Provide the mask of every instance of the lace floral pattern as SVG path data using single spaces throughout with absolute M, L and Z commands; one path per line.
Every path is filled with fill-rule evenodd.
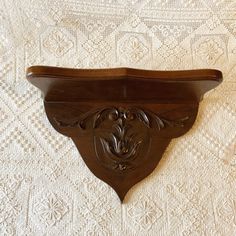
M 236 176 L 236 55 L 236 4 L 234 0 L 199 1 L 195 0 L 172 1 L 168 0 L 149 0 L 51 1 L 47 0 L 39 1 L 26 0 L 22 1 L 1 0 L 0 6 L 0 168 L 0 235 L 66 235 L 151 235 L 236 235 L 236 190 L 235 186 Z M 128 193 L 122 206 L 112 189 L 92 175 L 83 162 L 71 140 L 57 133 L 50 125 L 43 110 L 43 105 L 40 92 L 25 80 L 25 71 L 28 66 L 37 64 L 79 68 L 100 68 L 131 67 L 156 70 L 169 69 L 213 68 L 222 70 L 224 77 L 223 83 L 213 91 L 209 92 L 201 103 L 197 120 L 192 129 L 185 135 L 171 142 L 162 160 L 154 172 L 144 180 L 145 184 Z M 109 140 L 104 141 L 109 151 L 118 156 L 126 152 L 131 153 L 140 147 L 139 142 L 131 144 L 121 127 L 117 127 L 114 149 L 110 151 Z M 121 170 L 125 166 L 117 165 Z

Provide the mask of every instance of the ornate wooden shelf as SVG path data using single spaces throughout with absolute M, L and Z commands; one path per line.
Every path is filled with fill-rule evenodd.
M 104 69 L 74 69 L 40 66 L 34 66 L 27 69 L 27 79 L 44 93 L 44 103 L 47 116 L 53 127 L 62 134 L 72 138 L 88 168 L 99 178 L 111 186 L 117 193 L 122 202 L 129 189 L 148 175 L 155 169 L 171 139 L 176 138 L 186 133 L 192 126 L 197 115 L 199 103 L 207 91 L 216 87 L 223 80 L 221 71 L 208 69 L 183 71 L 152 71 L 126 68 Z

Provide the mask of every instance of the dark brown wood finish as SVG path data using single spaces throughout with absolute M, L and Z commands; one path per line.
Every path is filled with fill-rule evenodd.
M 44 103 L 47 116 L 53 127 L 62 134 L 71 137 L 89 169 L 99 178 L 111 186 L 117 193 L 122 202 L 129 189 L 148 175 L 155 169 L 171 139 L 176 138 L 186 133 L 192 126 L 197 115 L 199 103 L 206 92 L 216 87 L 222 80 L 222 75 L 221 71 L 208 69 L 200 70 L 178 71 L 152 71 L 126 68 L 104 69 L 75 69 L 39 66 L 34 66 L 27 69 L 27 79 L 44 93 Z

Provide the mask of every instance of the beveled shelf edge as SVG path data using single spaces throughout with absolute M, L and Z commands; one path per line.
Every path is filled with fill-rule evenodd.
M 76 69 L 40 66 L 28 67 L 26 78 L 44 92 L 44 105 L 47 116 L 51 124 L 58 132 L 71 138 L 74 142 L 88 168 L 99 178 L 111 186 L 116 192 L 122 202 L 129 189 L 147 176 L 155 169 L 171 139 L 181 136 L 190 130 L 196 118 L 198 111 L 198 105 L 204 93 L 216 87 L 222 80 L 222 73 L 217 70 L 207 69 L 183 71 L 154 71 L 126 68 L 100 69 Z
M 112 75 L 113 78 L 124 78 L 125 76 L 130 77 L 146 79 L 156 79 L 154 80 L 163 79 L 169 81 L 177 82 L 177 80 L 184 81 L 188 81 L 191 77 L 191 81 L 198 80 L 213 80 L 217 82 L 221 82 L 223 76 L 221 71 L 214 69 L 205 69 L 183 70 L 168 71 L 160 70 L 150 70 L 131 68 L 125 67 L 109 68 L 95 69 L 67 68 L 63 67 L 43 66 L 37 65 L 39 66 L 32 66 L 27 69 L 26 73 L 28 78 L 31 77 L 51 77 L 66 78 L 75 78 L 80 79 L 78 78 L 103 79 L 108 78 Z

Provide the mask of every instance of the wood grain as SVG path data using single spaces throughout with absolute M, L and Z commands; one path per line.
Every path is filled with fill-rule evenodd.
M 125 68 L 103 69 L 75 69 L 40 66 L 34 66 L 27 69 L 27 79 L 43 92 L 45 109 L 48 118 L 53 127 L 62 134 L 72 138 L 88 168 L 99 178 L 111 186 L 117 193 L 122 202 L 128 190 L 135 184 L 147 176 L 155 169 L 171 139 L 176 138 L 186 133 L 192 126 L 197 115 L 199 103 L 206 92 L 220 84 L 222 80 L 222 72 L 210 69 L 181 71 L 153 71 Z

